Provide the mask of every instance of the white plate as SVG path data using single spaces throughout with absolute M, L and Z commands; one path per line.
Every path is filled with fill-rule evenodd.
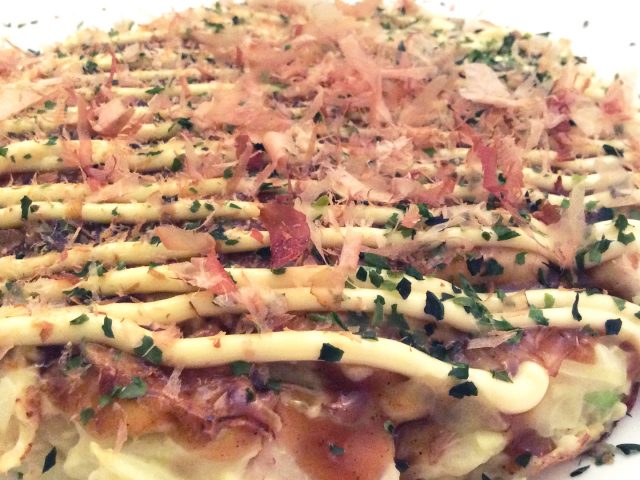
M 636 3 L 620 0 L 572 2 L 557 0 L 539 0 L 527 2 L 518 2 L 511 0 L 465 0 L 451 1 L 423 0 L 418 2 L 434 13 L 457 17 L 482 19 L 534 33 L 551 32 L 551 37 L 571 39 L 576 54 L 586 56 L 602 78 L 611 79 L 615 73 L 629 72 L 640 67 L 640 31 L 637 26 Z M 107 31 L 114 23 L 122 20 L 147 21 L 160 14 L 203 4 L 201 0 L 132 0 L 86 1 L 12 0 L 5 2 L 0 23 L 0 38 L 5 37 L 22 48 L 40 49 L 48 44 L 65 39 L 81 26 L 98 27 Z M 625 480 L 640 478 L 640 455 L 625 458 L 618 452 L 614 465 L 599 467 L 593 466 L 577 479 L 584 480 L 596 480 L 604 477 Z M 608 441 L 613 444 L 624 443 L 640 443 L 640 419 L 625 418 Z M 551 480 L 568 479 L 570 472 L 581 466 L 592 463 L 588 458 L 579 462 L 573 461 L 552 470 L 537 480 Z

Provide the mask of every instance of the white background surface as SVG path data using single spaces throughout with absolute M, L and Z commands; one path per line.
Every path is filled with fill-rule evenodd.
M 424 0 L 419 2 L 435 13 L 467 18 L 481 18 L 496 23 L 535 33 L 550 32 L 554 38 L 571 38 L 575 53 L 586 57 L 604 79 L 609 79 L 617 72 L 628 72 L 640 68 L 640 29 L 638 25 L 640 5 L 632 1 L 613 0 L 601 1 L 537 0 L 528 2 L 503 0 L 472 0 L 442 1 Z M 31 0 L 3 0 L 0 21 L 0 38 L 5 37 L 22 48 L 40 49 L 50 43 L 63 40 L 77 29 L 79 25 L 97 27 L 107 30 L 116 22 L 127 19 L 143 22 L 159 14 L 204 4 L 203 0 L 111 0 L 107 1 Z M 618 452 L 614 466 L 593 467 L 577 479 L 592 480 L 605 478 L 628 480 L 640 478 L 640 456 L 625 458 Z M 618 427 L 609 443 L 640 443 L 640 419 L 626 418 Z M 556 469 L 544 476 L 539 480 L 560 480 L 569 478 L 569 473 L 580 466 L 592 463 L 590 459 L 582 459 Z M 637 407 L 634 412 L 640 418 L 640 412 Z

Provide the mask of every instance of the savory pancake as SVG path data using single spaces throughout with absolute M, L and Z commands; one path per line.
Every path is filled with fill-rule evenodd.
M 640 125 L 630 82 L 621 76 L 606 86 L 565 43 L 480 22 L 437 18 L 406 1 L 383 9 L 376 0 L 357 3 L 258 1 L 224 4 L 167 15 L 140 27 L 127 22 L 106 32 L 85 30 L 43 52 L 0 50 L 0 478 L 223 480 L 425 480 L 530 478 L 546 467 L 592 449 L 634 403 L 639 376 L 640 314 L 638 150 Z

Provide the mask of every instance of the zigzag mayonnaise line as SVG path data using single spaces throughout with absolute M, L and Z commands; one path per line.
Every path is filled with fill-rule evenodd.
M 184 154 L 184 140 L 173 139 L 158 145 L 151 145 L 139 150 L 130 149 L 129 142 L 122 140 L 92 140 L 92 154 L 91 161 L 93 165 L 104 164 L 120 146 L 126 153 L 125 160 L 132 170 L 143 172 L 171 168 L 176 157 Z M 79 165 L 67 164 L 62 158 L 64 146 L 61 140 L 57 139 L 51 144 L 46 140 L 39 142 L 32 140 L 12 143 L 7 145 L 5 154 L 0 157 L 0 173 L 12 173 L 42 171 L 54 171 L 72 168 L 78 168 Z M 220 143 L 204 141 L 199 144 L 199 148 L 195 148 L 195 152 L 202 154 L 201 147 L 214 148 Z M 76 151 L 79 145 L 77 141 L 70 140 L 64 144 Z
M 15 279 L 35 274 L 38 270 L 52 267 L 52 271 L 58 271 L 93 260 L 112 265 L 122 260 L 125 264 L 150 264 L 154 259 L 171 258 L 186 258 L 200 252 L 170 252 L 161 247 L 141 242 L 115 242 L 98 247 L 92 252 L 86 248 L 78 247 L 67 252 L 64 259 L 61 254 L 51 253 L 43 257 L 28 258 L 20 260 L 9 257 L 0 258 L 0 278 Z M 418 232 L 414 239 L 407 238 L 400 233 L 388 231 L 384 229 L 371 227 L 351 227 L 354 231 L 362 235 L 363 244 L 373 248 L 377 248 L 400 243 L 429 246 L 437 246 L 445 239 L 451 244 L 489 246 L 493 245 L 544 254 L 548 249 L 542 237 L 538 240 L 522 235 L 507 239 L 499 239 L 491 228 L 469 228 L 453 227 L 440 230 L 436 228 L 432 231 Z M 269 245 L 268 232 L 259 232 L 263 240 L 259 241 L 249 232 L 242 232 L 235 230 L 227 230 L 225 235 L 231 240 L 238 241 L 231 246 L 223 241 L 219 243 L 221 252 L 237 252 L 254 251 Z M 322 245 L 327 248 L 333 248 L 341 246 L 349 229 L 348 227 L 335 228 L 319 228 Z M 64 263 L 57 263 L 62 259 Z
M 540 321 L 532 316 L 530 307 L 537 307 L 548 326 L 571 329 L 581 329 L 587 326 L 598 332 L 605 333 L 607 320 L 611 320 L 611 309 L 617 306 L 615 298 L 602 295 L 589 295 L 582 292 L 554 290 L 546 290 L 543 295 L 533 290 L 512 296 L 517 297 L 524 295 L 527 300 L 526 305 L 517 305 L 504 309 L 512 300 L 507 297 L 501 304 L 490 298 L 477 301 L 486 307 L 490 317 L 479 320 L 463 308 L 470 298 L 450 295 L 445 282 L 433 289 L 413 292 L 403 299 L 395 292 L 366 288 L 346 289 L 341 300 L 329 306 L 318 299 L 331 294 L 331 289 L 326 287 L 300 287 L 304 279 L 267 279 L 268 273 L 257 276 L 248 274 L 239 285 L 264 287 L 269 293 L 266 297 L 274 300 L 280 297 L 285 301 L 288 312 L 348 311 L 373 312 L 379 298 L 385 299 L 383 310 L 388 313 L 394 310 L 415 320 L 430 321 L 434 316 L 425 312 L 425 293 L 429 292 L 438 296 L 449 295 L 448 299 L 442 302 L 444 322 L 460 331 L 478 334 L 490 328 L 494 320 L 507 320 L 508 326 L 500 327 L 506 331 L 522 328 L 528 329 L 540 326 Z M 207 317 L 238 313 L 246 310 L 241 304 L 229 303 L 218 304 L 216 299 L 206 292 L 199 292 L 172 296 L 162 300 L 137 303 L 92 304 L 86 307 L 58 307 L 47 312 L 48 318 L 55 318 L 62 322 L 72 320 L 83 313 L 103 314 L 114 318 L 131 319 L 143 325 L 180 323 L 196 316 Z M 618 341 L 627 341 L 640 353 L 640 322 L 637 315 L 640 309 L 633 313 L 625 307 L 616 313 L 622 321 Z M 23 307 L 1 307 L 0 318 L 12 318 L 28 314 L 28 309 Z M 581 320 L 576 319 L 573 305 L 577 298 L 580 303 Z M 554 303 L 550 308 L 545 302 L 550 295 Z M 456 303 L 456 297 L 467 300 L 462 304 Z
M 126 265 L 136 265 L 162 262 L 168 259 L 185 259 L 201 252 L 195 251 L 169 251 L 161 245 L 154 245 L 144 242 L 113 242 L 91 248 L 79 246 L 70 248 L 64 255 L 54 252 L 39 256 L 19 260 L 12 257 L 0 257 L 0 277 L 9 280 L 24 278 L 44 270 L 54 273 L 65 269 L 76 268 L 89 261 L 99 261 L 108 266 L 113 266 L 120 260 Z M 467 230 L 464 237 L 459 236 L 463 231 L 458 227 L 444 230 L 451 242 L 466 240 L 479 246 L 498 246 L 535 252 L 547 257 L 550 250 L 540 246 L 529 237 L 522 235 L 506 240 L 498 240 L 490 229 L 476 230 Z M 268 232 L 259 232 L 263 240 L 259 242 L 247 232 L 228 230 L 226 234 L 228 238 L 239 242 L 230 245 L 222 241 L 217 242 L 219 252 L 236 252 L 253 251 L 269 245 Z M 389 241 L 411 242 L 399 233 L 388 234 L 385 230 L 365 227 L 353 227 L 361 234 L 366 245 L 373 247 L 388 245 Z M 595 225 L 595 239 L 605 233 L 612 238 L 611 246 L 603 255 L 603 262 L 624 253 L 626 247 L 613 240 L 618 234 L 613 222 L 605 221 Z M 341 245 L 346 229 L 325 228 L 320 230 L 323 245 L 329 248 Z M 429 232 L 419 232 L 414 241 L 421 242 L 431 242 Z M 628 223 L 635 232 L 638 222 L 632 220 Z M 585 267 L 596 265 L 586 256 Z M 485 231 L 490 235 L 488 241 L 481 236 Z
M 34 202 L 28 206 L 29 210 L 26 215 L 22 206 L 14 205 L 0 209 L 0 229 L 17 228 L 24 225 L 25 217 L 42 221 L 62 219 L 67 220 L 78 220 L 97 223 L 116 223 L 134 224 L 145 222 L 157 222 L 165 218 L 169 218 L 173 220 L 199 220 L 209 218 L 221 218 L 243 220 L 259 217 L 259 209 L 255 204 L 248 202 L 232 201 L 218 202 L 214 200 L 204 200 L 202 204 L 193 200 L 178 200 L 166 205 L 155 205 L 148 203 L 84 203 L 79 206 L 71 202 Z
M 257 334 L 229 335 L 182 339 L 164 342 L 155 334 L 128 321 L 114 321 L 111 326 L 114 338 L 106 337 L 102 329 L 104 318 L 93 314 L 87 314 L 87 320 L 77 326 L 56 318 L 32 316 L 27 318 L 11 317 L 0 322 L 0 345 L 42 345 L 84 341 L 89 340 L 113 346 L 123 351 L 134 351 L 142 342 L 144 337 L 150 337 L 156 345 L 162 347 L 162 364 L 185 368 L 198 368 L 222 365 L 239 360 L 259 362 L 294 361 L 319 361 L 323 345 L 329 344 L 343 351 L 341 362 L 393 371 L 425 382 L 433 386 L 450 388 L 452 384 L 449 375 L 451 365 L 435 359 L 399 342 L 382 338 L 375 341 L 366 340 L 346 333 L 316 331 L 296 332 L 292 331 Z M 547 372 L 543 367 L 531 362 L 524 362 L 510 383 L 492 378 L 491 373 L 470 368 L 469 377 L 478 387 L 478 394 L 481 399 L 503 413 L 514 414 L 527 411 L 537 405 L 545 393 L 549 382 Z M 44 327 L 47 332 L 45 338 L 41 335 Z

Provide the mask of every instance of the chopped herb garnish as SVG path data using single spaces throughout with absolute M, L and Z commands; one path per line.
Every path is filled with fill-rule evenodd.
M 633 232 L 625 233 L 621 231 L 620 230 L 617 237 L 617 241 L 625 245 L 627 245 L 632 242 L 635 241 L 635 236 Z
M 408 266 L 405 270 L 405 274 L 414 278 L 418 280 L 423 280 L 424 276 L 416 269 L 412 266 Z
M 396 289 L 399 293 L 402 298 L 404 299 L 408 298 L 408 297 L 411 292 L 412 285 L 410 281 L 406 278 L 402 278 L 398 284 L 396 285 Z
M 141 344 L 133 349 L 133 353 L 138 356 L 145 359 L 151 363 L 156 364 L 160 364 L 162 361 L 163 354 L 161 349 L 154 345 L 153 337 L 146 335 L 142 339 Z
M 365 252 L 363 255 L 364 261 L 367 266 L 384 269 L 389 269 L 388 259 L 373 253 Z
M 580 467 L 572 471 L 569 475 L 571 478 L 576 477 L 582 474 L 590 468 L 590 465 L 586 465 L 581 467 Z M 584 22 L 587 23 L 589 22 Z
M 492 377 L 499 380 L 506 382 L 512 383 L 512 380 L 508 372 L 503 370 L 491 370 Z
M 198 200 L 194 200 L 191 205 L 189 209 L 192 213 L 194 213 L 198 212 L 201 206 L 201 204 Z
M 614 224 L 617 230 L 621 231 L 625 230 L 628 226 L 629 225 L 628 220 L 625 215 L 621 214 L 617 216 L 615 221 Z
M 525 264 L 525 259 L 527 252 L 520 252 L 516 254 L 515 259 L 515 263 L 519 265 L 521 265 Z
M 98 64 L 91 60 L 87 60 L 85 64 L 83 66 L 83 72 L 86 74 L 94 74 L 98 72 Z
M 27 220 L 30 210 L 30 208 L 33 202 L 32 201 L 28 196 L 23 196 L 20 201 L 21 209 L 21 217 L 23 220 Z
M 245 361 L 234 361 L 229 364 L 231 369 L 232 375 L 237 377 L 244 376 L 249 376 L 251 368 L 251 364 Z
M 225 28 L 223 24 L 221 23 L 211 22 L 205 19 L 204 22 L 206 26 L 213 29 L 215 33 L 219 33 Z
M 498 261 L 493 258 L 490 258 L 485 262 L 484 271 L 481 276 L 501 276 L 504 272 L 504 268 Z
M 157 87 L 154 87 L 145 91 L 146 94 L 154 95 L 157 94 L 162 93 L 160 92 L 164 91 L 164 87 L 159 86 L 155 86 Z
M 94 409 L 89 407 L 90 408 L 84 408 L 84 409 L 80 411 L 79 416 L 80 421 L 82 425 L 86 425 L 95 415 L 95 411 Z
M 620 444 L 616 445 L 616 449 L 617 448 L 625 455 L 632 455 L 638 453 L 640 453 L 640 444 L 628 443 L 624 443 L 626 444 Z
M 334 444 L 329 444 L 329 450 L 332 455 L 336 456 L 340 456 L 344 455 L 344 448 L 338 446 Z
M 132 378 L 131 383 L 121 388 L 118 394 L 118 398 L 123 399 L 133 399 L 143 397 L 147 392 L 148 388 L 146 384 L 140 377 L 136 376 Z
M 480 273 L 484 262 L 484 258 L 482 256 L 478 257 L 471 256 L 467 258 L 466 263 L 467 269 L 472 276 L 474 276 Z
M 367 279 L 367 271 L 363 267 L 359 267 L 356 273 L 356 279 L 357 279 L 362 282 L 365 282 Z
M 460 399 L 467 396 L 477 396 L 478 392 L 477 388 L 473 382 L 469 381 L 465 381 L 452 387 L 449 391 L 449 395 L 455 398 Z
M 526 468 L 529 464 L 533 455 L 529 452 L 524 452 L 516 457 L 514 461 L 515 461 L 515 463 L 523 468 Z
M 69 322 L 71 326 L 72 325 L 80 325 L 88 321 L 90 317 L 86 314 L 82 314 L 77 317 L 73 319 Z
M 176 120 L 176 124 L 183 128 L 187 130 L 191 130 L 193 128 L 193 124 L 190 119 L 185 117 L 181 117 Z
M 179 156 L 178 156 L 173 159 L 172 165 L 171 163 L 170 170 L 173 172 L 177 172 L 182 170 L 183 168 L 183 157 Z
M 45 145 L 47 145 L 51 146 L 56 144 L 58 139 L 58 136 L 50 136 L 49 135 L 48 140 Z
M 46 100 L 44 103 L 44 108 L 47 110 L 51 110 L 56 107 L 56 102 L 51 100 Z
M 612 319 L 606 320 L 605 325 L 605 331 L 606 335 L 618 335 L 621 329 L 622 325 L 622 320 L 619 318 L 615 319 Z
M 575 320 L 580 321 L 582 320 L 582 317 L 578 310 L 579 297 L 579 293 L 576 292 L 575 300 L 574 301 L 572 307 L 572 316 Z
M 492 227 L 492 229 L 497 236 L 497 241 L 505 241 L 519 236 L 521 235 L 517 232 L 501 224 L 497 224 Z
M 308 314 L 308 318 L 314 322 L 325 323 L 334 323 L 342 329 L 346 331 L 348 328 L 344 323 L 340 317 L 336 312 L 331 312 L 326 314 L 316 313 L 312 313 Z
M 44 460 L 43 466 L 42 469 L 42 473 L 44 473 L 48 471 L 54 467 L 56 465 L 57 451 L 56 447 L 53 447 L 47 454 Z
M 343 358 L 344 351 L 334 346 L 329 343 L 323 343 L 320 352 L 318 359 L 323 361 L 332 362 L 338 362 Z
M 382 323 L 383 319 L 385 300 L 383 296 L 377 295 L 374 301 L 374 314 L 372 322 L 374 326 L 378 326 Z
M 462 380 L 468 379 L 469 373 L 469 365 L 464 363 L 455 363 L 448 375 L 456 378 Z
M 426 301 L 424 310 L 425 314 L 433 316 L 437 320 L 443 320 L 444 316 L 444 306 L 442 302 L 435 294 L 430 291 L 427 291 L 426 296 Z
M 624 157 L 624 151 L 621 149 L 616 148 L 608 144 L 603 144 L 603 149 L 606 155 L 610 155 L 618 157 Z
M 550 325 L 548 320 L 543 314 L 542 310 L 539 309 L 535 307 L 531 306 L 529 310 L 529 317 L 534 320 L 536 324 L 546 326 Z
M 551 308 L 554 306 L 555 302 L 555 297 L 549 293 L 545 293 L 544 296 L 544 308 Z
M 82 303 L 88 303 L 92 298 L 92 291 L 88 290 L 81 287 L 73 287 L 72 289 L 63 291 L 63 295 L 64 294 L 70 299 L 74 299 Z
M 103 320 L 103 325 L 101 327 L 106 338 L 114 338 L 114 334 L 112 328 L 113 320 L 107 316 L 105 316 Z
M 150 244 L 156 246 L 161 244 L 162 243 L 160 237 L 155 235 L 151 237 L 149 241 Z
M 624 299 L 617 297 L 612 297 L 613 300 L 615 304 L 619 311 L 623 311 L 626 307 L 626 302 Z

